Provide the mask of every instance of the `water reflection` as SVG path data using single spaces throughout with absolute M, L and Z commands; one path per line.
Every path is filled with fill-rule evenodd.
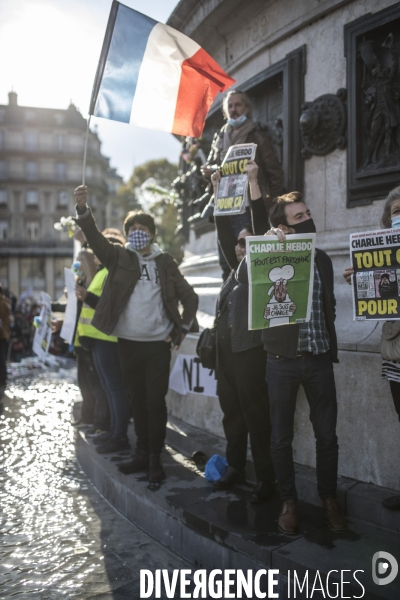
M 139 598 L 139 569 L 182 569 L 190 566 L 157 543 L 112 509 L 93 487 L 77 463 L 74 451 L 74 431 L 70 424 L 72 406 L 78 392 L 69 371 L 62 371 L 57 374 L 42 374 L 34 380 L 20 380 L 10 387 L 0 419 L 0 503 L 2 510 L 0 517 L 0 598 L 55 600 L 73 599 L 128 600 Z
M 74 457 L 73 430 L 70 425 L 71 406 L 79 389 L 68 379 L 61 380 L 42 375 L 35 381 L 21 380 L 10 387 L 0 420 L 0 436 L 2 441 L 0 449 L 0 502 L 2 507 L 0 549 L 0 597 L 41 598 L 66 597 L 71 598 L 80 596 L 80 590 L 84 581 L 97 571 L 104 569 L 102 562 L 101 540 L 93 537 L 89 525 L 96 516 L 87 497 L 88 484 Z M 47 590 L 52 590 L 53 595 L 42 595 Z

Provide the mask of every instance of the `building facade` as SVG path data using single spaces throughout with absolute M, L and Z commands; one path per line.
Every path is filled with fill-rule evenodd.
M 118 197 L 118 190 L 123 186 L 123 179 L 114 168 L 109 168 L 106 174 L 106 178 L 108 197 L 106 205 L 105 226 L 122 230 L 122 225 L 124 221 L 127 211 L 126 205 L 120 197 Z
M 55 231 L 54 225 L 60 218 L 74 213 L 73 189 L 82 183 L 83 154 L 87 122 L 72 103 L 66 110 L 19 106 L 16 92 L 9 92 L 9 105 L 0 105 L 0 278 L 3 288 L 7 288 L 17 296 L 31 288 L 35 297 L 42 291 L 47 291 L 53 299 L 61 295 L 64 285 L 64 267 L 70 267 L 73 253 L 73 241 L 66 232 Z M 108 188 L 106 175 L 109 167 L 108 159 L 101 154 L 101 143 L 96 133 L 90 132 L 87 152 L 86 181 L 90 189 L 90 202 L 100 228 L 106 225 Z
M 349 233 L 378 229 L 385 197 L 389 190 L 400 184 L 400 3 L 389 0 L 255 0 L 245 3 L 235 0 L 181 0 L 167 22 L 196 41 L 237 81 L 234 87 L 249 93 L 254 105 L 253 119 L 266 126 L 284 170 L 286 191 L 302 190 L 317 227 L 317 245 L 331 256 L 334 267 L 340 365 L 335 365 L 339 405 L 338 430 L 340 449 L 339 474 L 400 490 L 400 474 L 397 457 L 400 451 L 399 425 L 390 395 L 388 382 L 381 379 L 381 360 L 379 350 L 381 324 L 372 321 L 358 322 L 353 320 L 351 289 L 341 277 L 344 267 L 349 265 Z M 187 255 L 182 267 L 197 288 L 203 312 L 212 315 L 220 273 L 215 248 L 215 233 L 198 221 L 191 229 Z M 196 397 L 181 403 L 173 392 L 170 396 L 170 409 L 178 417 L 223 436 L 221 416 L 216 400 L 204 397 L 202 404 Z M 306 399 L 300 391 L 296 418 L 295 461 L 315 467 L 314 440 Z M 208 139 L 223 122 L 220 96 L 209 113 L 204 134 Z

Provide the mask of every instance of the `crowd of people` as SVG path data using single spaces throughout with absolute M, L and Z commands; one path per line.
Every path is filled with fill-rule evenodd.
M 221 175 L 219 166 L 231 144 L 253 142 L 257 144 L 256 160 L 247 162 L 249 198 L 245 213 L 235 216 L 214 216 L 224 282 L 217 299 L 214 325 L 217 389 L 226 441 L 227 471 L 213 485 L 216 491 L 227 490 L 244 481 L 248 437 L 257 480 L 250 500 L 255 503 L 268 502 L 278 482 L 282 505 L 278 520 L 279 530 L 289 536 L 298 532 L 297 497 L 293 456 L 294 418 L 298 389 L 303 386 L 307 399 L 316 443 L 316 469 L 318 492 L 323 504 L 328 525 L 336 534 L 346 530 L 346 518 L 336 499 L 338 470 L 337 403 L 333 364 L 339 360 L 335 325 L 335 299 L 332 261 L 323 250 L 316 248 L 310 321 L 305 323 L 273 326 L 256 332 L 248 329 L 248 267 L 245 253 L 246 237 L 254 235 L 275 235 L 281 241 L 294 234 L 316 233 L 316 228 L 302 193 L 294 191 L 283 192 L 283 173 L 267 134 L 252 122 L 250 99 L 241 91 L 230 91 L 224 100 L 224 112 L 228 123 L 215 135 L 210 156 L 201 171 L 216 192 Z M 123 224 L 123 232 L 112 228 L 99 232 L 87 201 L 88 189 L 83 184 L 75 190 L 77 224 L 84 246 L 77 258 L 77 283 L 78 315 L 74 345 L 78 369 L 78 382 L 83 397 L 81 422 L 100 454 L 132 450 L 132 456 L 117 466 L 122 474 L 148 472 L 150 482 L 159 483 L 166 477 L 161 457 L 166 433 L 167 417 L 166 397 L 169 381 L 171 350 L 178 348 L 189 331 L 198 331 L 196 316 L 199 297 L 181 274 L 175 260 L 155 243 L 156 227 L 152 216 L 142 211 L 129 211 Z M 395 406 L 400 419 L 400 361 L 384 361 L 383 376 L 389 380 Z M 400 227 L 400 188 L 396 188 L 387 199 L 383 215 L 383 227 Z M 136 446 L 131 449 L 127 431 L 130 417 L 134 423 Z M 393 497 L 383 503 L 389 509 L 400 509 L 400 497 Z M 353 271 L 350 266 L 343 274 L 348 281 Z
M 35 331 L 34 320 L 40 313 L 40 307 L 32 295 L 28 292 L 23 293 L 18 299 L 14 294 L 7 289 L 3 289 L 0 283 L 0 399 L 3 395 L 7 384 L 7 363 L 18 362 L 32 355 L 32 345 Z

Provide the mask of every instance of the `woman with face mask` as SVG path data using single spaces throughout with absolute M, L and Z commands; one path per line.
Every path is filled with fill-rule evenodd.
M 124 231 L 128 241 L 123 247 L 110 243 L 98 230 L 90 209 L 86 203 L 88 191 L 86 186 L 79 186 L 74 193 L 76 201 L 77 221 L 84 233 L 89 245 L 108 273 L 92 322 L 93 326 L 105 334 L 115 336 L 117 340 L 119 357 L 126 387 L 130 397 L 136 435 L 136 450 L 131 460 L 118 466 L 123 474 L 148 471 L 150 482 L 161 482 L 165 477 L 161 456 L 166 432 L 167 412 L 165 397 L 168 391 L 171 350 L 171 345 L 178 348 L 191 327 L 197 310 L 198 298 L 193 289 L 183 277 L 173 257 L 163 251 L 154 241 L 156 229 L 153 217 L 141 211 L 131 211 L 125 218 Z M 178 309 L 179 301 L 183 307 L 182 315 Z
M 382 378 L 388 380 L 392 397 L 393 398 L 394 406 L 400 421 L 400 354 L 397 361 L 383 360 L 382 367 Z M 383 227 L 389 229 L 391 228 L 400 229 L 400 186 L 393 189 L 389 194 L 386 200 L 381 220 Z M 400 495 L 386 498 L 382 503 L 384 507 L 390 510 L 400 510 Z M 385 290 L 382 297 L 389 297 L 394 295 L 390 287 L 390 283 L 381 278 L 380 287 Z M 347 283 L 351 284 L 351 277 L 354 273 L 353 267 L 347 267 L 344 272 L 343 275 Z M 396 297 L 397 295 L 397 283 L 396 285 Z

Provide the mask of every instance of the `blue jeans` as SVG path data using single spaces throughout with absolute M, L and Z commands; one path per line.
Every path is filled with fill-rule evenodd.
M 280 489 L 282 500 L 297 498 L 292 447 L 294 432 L 294 418 L 297 394 L 300 384 L 302 384 L 310 407 L 310 418 L 316 440 L 317 475 L 318 493 L 322 499 L 336 496 L 338 459 L 338 446 L 336 433 L 337 411 L 336 393 L 332 362 L 329 352 L 319 355 L 305 354 L 294 359 L 268 354 L 266 379 L 270 401 L 271 421 L 271 453 L 273 465 Z
M 122 438 L 126 438 L 129 419 L 130 419 L 130 402 L 128 393 L 125 386 L 124 380 L 119 358 L 118 343 L 96 339 L 92 351 L 94 363 L 102 385 L 106 393 L 110 412 L 110 431 L 117 437 Z

